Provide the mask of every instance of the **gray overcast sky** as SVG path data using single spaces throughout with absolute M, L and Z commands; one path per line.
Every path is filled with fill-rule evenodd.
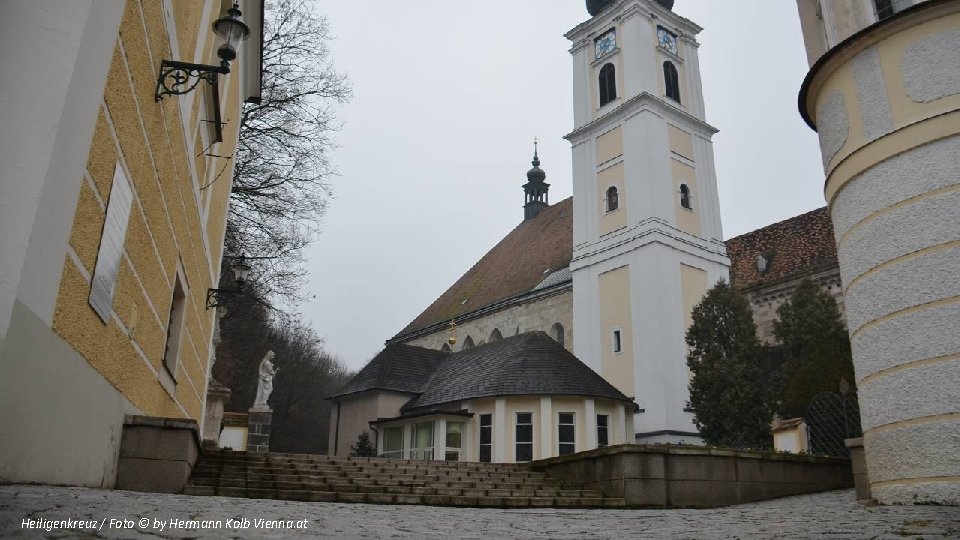
M 539 137 L 542 168 L 547 172 L 552 204 L 571 195 L 571 152 L 563 136 L 572 130 L 572 63 L 564 33 L 588 18 L 583 0 L 317 0 L 319 11 L 328 18 L 335 40 L 331 46 L 337 68 L 350 74 L 356 95 L 338 114 L 344 124 L 333 159 L 342 174 L 332 182 L 335 194 L 320 235 L 308 251 L 309 291 L 316 298 L 300 308 L 332 353 L 356 370 L 522 220 L 523 184 L 530 165 L 533 137 Z M 724 234 L 726 239 L 824 205 L 823 176 L 816 136 L 797 114 L 797 93 L 807 69 L 795 0 L 677 0 L 674 11 L 705 28 L 698 39 L 708 122 L 721 130 L 714 142 Z

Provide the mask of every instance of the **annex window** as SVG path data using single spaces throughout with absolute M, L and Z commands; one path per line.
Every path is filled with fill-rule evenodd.
M 382 457 L 399 459 L 403 458 L 403 426 L 386 427 L 383 432 L 383 449 L 381 455 Z
M 617 329 L 618 330 L 613 330 L 612 337 L 612 349 L 614 353 L 620 353 L 622 350 L 621 334 L 621 330 Z
M 605 447 L 609 445 L 609 437 L 608 433 L 609 415 L 597 415 L 597 441 L 598 447 Z
M 607 63 L 600 69 L 599 76 L 599 86 L 600 106 L 603 106 L 617 98 L 616 89 L 616 84 L 615 69 L 612 63 Z
M 447 461 L 460 461 L 460 457 L 462 445 L 462 438 L 464 422 L 452 422 L 448 421 L 446 424 L 445 451 L 444 459 Z
M 564 327 L 559 323 L 555 323 L 551 328 L 551 337 L 556 341 L 562 346 L 564 346 L 565 342 Z
M 434 426 L 433 422 L 424 422 L 412 424 L 411 431 L 410 459 L 417 460 L 433 460 L 434 456 L 433 441 L 433 434 Z
M 563 455 L 571 454 L 575 453 L 575 415 L 571 412 L 566 413 L 562 412 L 557 416 L 559 417 L 558 426 L 558 439 L 559 443 L 558 454 Z
M 175 275 L 175 280 L 174 287 L 168 319 L 167 332 L 164 354 L 163 359 L 163 364 L 168 373 L 175 379 L 175 375 L 179 358 L 179 354 L 184 318 L 186 294 L 185 289 L 179 271 Z
M 673 63 L 669 61 L 665 61 L 663 64 L 664 77 L 666 93 L 667 97 L 679 103 L 681 103 L 679 84 L 679 77 L 678 72 Z
M 682 207 L 688 209 L 692 209 L 691 202 L 691 197 L 690 188 L 685 184 L 681 184 L 680 189 L 680 203 Z
M 526 412 L 518 412 L 516 415 L 516 435 L 515 439 L 516 443 L 516 462 L 525 462 L 532 461 L 533 457 L 533 436 L 532 413 Z
M 482 414 L 480 416 L 479 439 L 479 462 L 492 462 L 492 414 Z
M 617 210 L 619 207 L 619 193 L 617 187 L 611 185 L 606 192 L 606 212 L 611 212 Z

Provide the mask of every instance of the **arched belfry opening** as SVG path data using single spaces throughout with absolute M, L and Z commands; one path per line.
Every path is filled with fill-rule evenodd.
M 550 185 L 545 182 L 546 174 L 540 167 L 540 162 L 537 148 L 538 142 L 535 138 L 535 150 L 532 162 L 533 168 L 527 172 L 528 181 L 523 187 L 525 193 L 524 216 L 524 221 L 535 218 L 541 211 L 549 206 L 548 193 Z

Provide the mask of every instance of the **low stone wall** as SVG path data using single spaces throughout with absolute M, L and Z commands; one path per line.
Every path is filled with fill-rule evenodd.
M 582 484 L 582 489 L 596 489 L 611 497 L 623 497 L 630 507 L 658 507 L 709 508 L 815 492 L 853 487 L 853 478 L 850 460 L 806 455 L 744 451 L 688 446 L 658 445 L 620 445 L 537 461 L 531 464 L 534 469 L 543 471 L 567 484 Z
M 139 416 L 127 416 L 124 423 L 120 448 L 120 455 L 116 489 L 161 493 L 180 493 L 188 480 L 199 455 L 201 441 L 197 423 L 193 420 Z

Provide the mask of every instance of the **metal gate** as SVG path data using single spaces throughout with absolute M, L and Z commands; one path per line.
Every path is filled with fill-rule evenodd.
M 809 431 L 809 451 L 813 453 L 848 458 L 849 454 L 845 444 L 845 439 L 860 437 L 862 433 L 857 397 L 855 393 L 842 393 L 824 392 L 814 396 L 809 405 L 806 420 Z

